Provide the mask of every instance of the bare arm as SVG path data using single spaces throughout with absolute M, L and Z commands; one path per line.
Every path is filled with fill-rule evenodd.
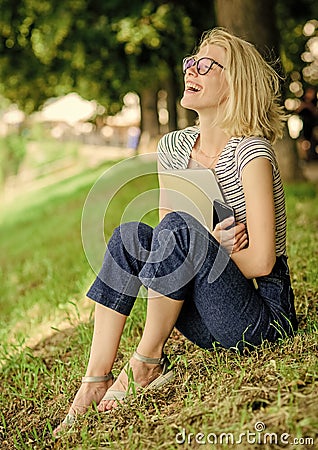
M 269 160 L 262 158 L 257 158 L 249 163 L 245 168 L 243 172 L 243 187 L 245 196 L 248 236 L 248 248 L 245 225 L 240 223 L 230 230 L 225 230 L 234 220 L 230 218 L 225 220 L 216 226 L 212 233 L 215 238 L 225 247 L 231 252 L 231 257 L 244 275 L 248 278 L 255 278 L 270 273 L 275 262 L 276 257 L 275 246 L 275 217 L 273 193 L 273 181 L 272 166 Z M 159 217 L 161 221 L 165 215 L 171 211 L 167 202 L 163 185 L 159 175 L 160 190 L 159 211 Z
M 276 259 L 275 242 L 275 216 L 273 192 L 273 181 L 272 166 L 269 160 L 262 158 L 257 158 L 249 163 L 244 169 L 242 179 L 246 205 L 247 226 L 249 239 L 249 243 L 248 247 L 231 254 L 232 259 L 247 278 L 252 278 L 269 274 L 272 269 Z

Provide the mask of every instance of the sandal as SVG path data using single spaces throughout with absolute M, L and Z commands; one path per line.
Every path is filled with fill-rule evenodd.
M 147 386 L 142 388 L 144 391 L 149 390 L 153 390 L 157 389 L 161 387 L 172 380 L 174 376 L 174 369 L 169 369 L 171 365 L 165 353 L 161 358 L 151 358 L 141 355 L 135 351 L 133 355 L 134 358 L 142 362 L 149 364 L 162 365 L 162 373 L 154 380 Z M 133 388 L 130 388 L 126 391 L 121 391 L 108 389 L 105 395 L 101 401 L 113 400 L 118 401 L 124 401 L 125 397 L 133 392 Z M 127 363 L 124 369 L 128 372 L 129 368 L 129 364 Z M 140 388 L 141 386 L 137 383 L 133 382 L 135 386 Z
M 68 413 L 64 419 L 61 423 L 59 427 L 58 426 L 55 430 L 53 430 L 57 432 L 57 434 L 61 432 L 62 431 L 66 431 L 66 429 L 70 429 L 74 424 L 75 423 L 77 414 Z M 82 377 L 82 383 L 93 383 L 107 381 L 114 378 L 112 373 L 111 371 L 108 375 L 100 376 L 88 376 Z M 58 428 L 61 427 L 60 431 Z

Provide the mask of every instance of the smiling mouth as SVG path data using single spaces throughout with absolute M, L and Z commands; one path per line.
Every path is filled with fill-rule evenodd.
M 186 86 L 186 90 L 192 92 L 197 92 L 201 91 L 201 88 L 197 85 L 191 82 L 187 82 L 185 88 Z

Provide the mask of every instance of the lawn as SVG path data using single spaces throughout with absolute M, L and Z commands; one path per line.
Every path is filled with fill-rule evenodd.
M 146 171 L 132 159 L 119 171 L 112 172 L 112 162 L 31 194 L 25 194 L 2 212 L 0 219 L 1 246 L 0 263 L 0 286 L 1 336 L 0 435 L 1 449 L 132 449 L 219 448 L 256 449 L 263 443 L 263 448 L 318 448 L 318 330 L 317 307 L 318 277 L 318 209 L 317 186 L 307 183 L 286 186 L 288 219 L 288 249 L 300 329 L 294 339 L 283 340 L 272 346 L 266 346 L 243 356 L 224 350 L 210 352 L 199 349 L 174 332 L 168 342 L 166 350 L 176 367 L 176 381 L 157 393 L 138 396 L 109 414 L 98 414 L 93 410 L 88 412 L 69 433 L 57 440 L 52 439 L 51 431 L 63 417 L 78 386 L 87 361 L 92 330 L 92 306 L 84 294 L 95 275 L 83 250 L 81 235 L 81 222 L 84 204 L 84 216 L 88 212 L 87 233 L 100 218 L 86 199 L 98 201 L 103 192 L 109 204 L 103 226 L 106 239 L 122 218 L 142 217 L 153 226 L 158 217 L 152 205 L 157 193 L 157 180 L 151 173 L 154 169 L 153 162 L 146 162 Z M 141 295 L 127 324 L 114 369 L 115 376 L 130 355 L 141 332 L 145 313 L 145 301 Z M 141 194 L 146 190 L 154 193 L 148 201 Z M 108 178 L 99 177 L 108 170 Z M 134 198 L 142 199 L 136 205 Z M 96 191 L 89 191 L 94 184 Z

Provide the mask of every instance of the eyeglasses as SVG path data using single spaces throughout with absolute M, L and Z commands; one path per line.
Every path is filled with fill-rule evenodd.
M 223 69 L 226 69 L 222 65 L 213 59 L 208 57 L 203 57 L 196 60 L 195 57 L 191 56 L 183 59 L 183 73 L 185 74 L 188 69 L 196 65 L 197 69 L 197 70 L 200 75 L 204 75 L 206 74 L 212 69 L 213 65 L 216 65 Z

